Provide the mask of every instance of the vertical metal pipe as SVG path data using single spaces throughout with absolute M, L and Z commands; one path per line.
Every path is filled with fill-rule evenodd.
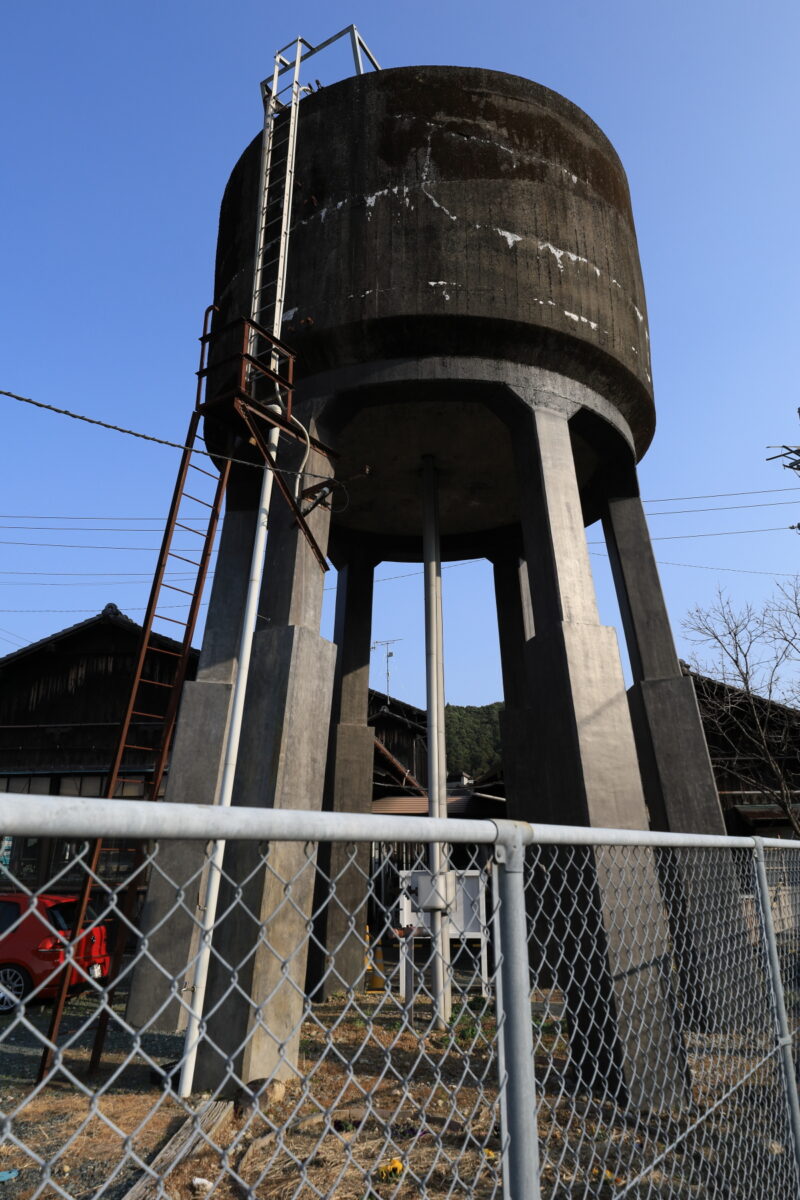
M 442 646 L 441 568 L 436 471 L 433 456 L 423 456 L 423 540 L 425 615 L 429 816 L 447 817 L 446 781 L 446 751 L 444 727 L 444 700 Z M 431 930 L 433 942 L 433 985 L 436 1028 L 446 1029 L 451 1010 L 449 920 L 447 912 L 433 911 L 431 915 Z M 429 869 L 443 891 L 445 886 L 446 857 L 439 842 L 430 845 Z
M 496 1041 L 497 1053 L 497 1069 L 498 1083 L 501 1090 L 499 1095 L 500 1105 L 501 1158 L 503 1179 L 508 1177 L 507 1152 L 508 1148 L 507 1105 L 505 1098 L 506 1060 L 505 1053 L 505 1041 L 501 1028 L 505 1011 L 501 963 L 502 957 L 502 937 L 500 923 L 501 900 L 499 883 L 500 875 L 499 867 L 495 866 L 491 873 L 491 890 L 493 909 L 492 918 L 494 1007 L 496 1026 L 498 1033 Z M 505 1200 L 510 1200 L 508 1189 L 504 1186 Z
M 251 655 L 263 579 L 269 513 L 274 477 L 273 469 L 267 464 L 263 471 L 256 529 L 240 639 L 237 673 L 233 688 L 221 783 L 216 805 L 230 808 L 237 765 Z M 202 1035 L 202 1018 L 225 847 L 224 840 L 217 840 L 211 845 L 201 918 L 200 941 L 192 978 L 190 1006 L 184 1044 L 184 1055 L 178 1091 L 181 1098 L 191 1095 L 197 1053 Z M 276 273 L 273 331 L 276 337 L 280 335 L 283 315 L 293 187 L 302 46 L 299 38 L 296 44 L 278 261 Z M 265 132 L 262 141 L 261 181 L 259 200 L 259 224 L 257 229 L 251 316 L 258 318 L 263 274 L 263 237 L 269 191 L 274 110 L 280 67 L 276 56 L 271 96 L 265 109 Z M 271 460 L 275 462 L 280 430 L 273 426 L 267 439 Z M 250 328 L 250 348 L 252 353 L 256 333 Z M 272 368 L 277 370 L 277 354 L 273 351 Z
M 787 1014 L 780 963 L 771 908 L 763 842 L 761 838 L 754 836 L 756 873 L 768 961 L 778 1039 L 780 1047 L 790 1126 L 796 1165 L 800 1182 L 800 1107 L 792 1046 L 793 1044 Z
M 540 1200 L 538 1141 L 526 914 L 524 888 L 524 848 L 519 829 L 510 821 L 497 821 L 498 841 L 495 846 L 496 891 L 498 903 L 499 944 L 495 948 L 495 955 L 500 957 L 502 1012 L 497 1008 L 499 1042 L 503 1050 L 497 1057 L 505 1069 L 500 1078 L 502 1126 L 508 1136 L 503 1152 L 503 1193 L 506 1200 Z
M 351 46 L 357 75 L 364 75 L 364 67 L 361 53 L 360 38 L 354 24 L 350 29 Z
M 252 646 L 257 621 L 265 558 L 269 512 L 274 476 L 273 469 L 265 467 L 262 480 L 258 517 L 253 547 L 248 585 L 239 646 L 237 672 L 233 690 L 220 789 L 216 805 L 230 808 L 237 764 Z M 195 963 L 190 993 L 190 1004 L 184 1044 L 184 1053 L 178 1093 L 182 1098 L 191 1095 L 197 1053 L 202 1033 L 202 1017 L 210 960 L 213 931 L 216 918 L 225 842 L 218 840 L 213 842 L 210 849 L 201 919 L 199 948 Z M 275 426 L 269 434 L 269 445 L 275 454 L 280 431 Z

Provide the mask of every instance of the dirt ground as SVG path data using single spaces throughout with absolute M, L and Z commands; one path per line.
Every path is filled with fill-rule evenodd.
M 355 1012 L 339 1000 L 313 1006 L 303 1027 L 297 1076 L 285 1084 L 265 1086 L 255 1106 L 247 1097 L 229 1106 L 210 1142 L 202 1140 L 185 1158 L 157 1171 L 162 1182 L 141 1194 L 180 1200 L 240 1200 L 247 1195 L 273 1200 L 329 1196 L 339 1200 L 409 1200 L 420 1195 L 489 1200 L 502 1194 L 500 1122 L 493 1043 L 496 1031 L 490 1003 L 475 995 L 459 1005 L 447 1032 L 432 1032 L 430 1011 L 419 1005 L 410 1025 L 401 1007 L 364 993 Z M 553 996 L 540 996 L 532 1007 L 540 1092 L 539 1127 L 543 1196 L 555 1198 L 618 1196 L 704 1200 L 712 1193 L 739 1200 L 738 1190 L 716 1191 L 734 1158 L 763 1180 L 775 1179 L 769 1200 L 783 1200 L 790 1156 L 786 1138 L 774 1129 L 774 1064 L 753 1068 L 734 1039 L 703 1040 L 689 1056 L 695 1082 L 691 1100 L 680 1114 L 633 1114 L 579 1092 L 570 1076 L 565 1026 Z M 146 1035 L 135 1048 L 128 1033 L 112 1032 L 98 1077 L 87 1079 L 94 1010 L 87 997 L 69 1003 L 60 1043 L 65 1047 L 59 1071 L 43 1089 L 34 1084 L 48 1012 L 43 1008 L 29 1010 L 30 1028 L 9 1017 L 0 1018 L 0 1109 L 11 1121 L 0 1154 L 0 1200 L 107 1197 L 122 1200 L 193 1110 L 166 1090 L 158 1070 L 180 1058 L 181 1039 Z M 750 1071 L 728 1108 L 693 1127 L 717 1098 Z M 194 1108 L 208 1100 L 194 1097 Z

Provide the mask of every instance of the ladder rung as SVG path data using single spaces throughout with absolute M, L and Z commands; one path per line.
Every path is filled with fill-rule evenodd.
M 158 619 L 179 625 L 185 627 L 189 623 L 176 619 L 167 617 L 157 613 L 155 613 L 153 619 L 154 620 Z
M 169 689 L 173 688 L 173 684 L 169 684 L 143 677 L 140 677 L 140 683 L 144 683 L 150 685 Z
M 160 714 L 152 713 L 142 710 L 137 710 L 133 709 L 131 713 L 132 716 L 143 716 L 153 718 L 162 721 L 166 714 L 162 713 Z
M 191 532 L 196 535 L 204 538 L 206 535 L 204 531 L 195 529 L 188 526 L 181 522 L 176 520 L 175 527 Z
M 181 653 L 158 647 L 152 643 L 148 643 L 147 650 L 156 653 L 176 658 L 181 658 L 182 654 Z M 169 584 L 164 586 L 170 586 Z
M 188 492 L 184 492 L 184 497 L 205 506 L 210 509 L 214 508 L 213 504 L 194 496 Z M 196 519 L 200 519 L 199 517 Z
M 147 746 L 126 742 L 124 745 L 124 749 L 132 750 L 145 751 L 154 755 L 158 754 L 160 749 L 159 747 Z
M 196 593 L 194 593 L 182 588 L 180 588 L 174 585 L 171 585 L 165 582 L 162 586 L 181 593 L 191 597 Z
M 171 550 L 167 553 L 172 557 L 174 557 L 188 563 L 196 568 L 200 568 L 200 563 L 196 562 L 195 560 L 191 560 Z
M 215 480 L 217 477 L 213 473 L 206 470 L 202 468 L 191 462 L 189 464 L 190 469 L 197 471 Z

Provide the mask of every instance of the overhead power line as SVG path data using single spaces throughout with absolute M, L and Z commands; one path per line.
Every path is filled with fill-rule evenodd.
M 651 541 L 668 540 L 679 540 L 711 537 L 734 536 L 791 530 L 793 526 L 781 526 L 747 530 L 721 531 L 691 534 L 675 535 L 659 535 L 652 538 Z
M 34 609 L 28 608 L 22 609 L 0 608 L 0 613 L 33 614 L 51 614 L 60 613 L 64 614 L 93 613 L 97 612 L 96 606 L 91 608 L 44 608 Z M 163 605 L 159 607 L 159 612 L 163 609 L 185 609 L 188 605 L 188 601 L 184 604 Z M 129 612 L 146 612 L 146 605 L 129 608 Z M 200 606 L 206 606 L 209 601 L 204 601 Z M 22 641 L 22 645 L 29 644 Z
M 705 512 L 738 511 L 764 507 L 787 506 L 797 506 L 799 501 L 773 501 L 754 504 L 725 506 L 710 506 L 678 510 L 664 510 L 645 513 L 648 517 L 655 516 L 691 514 Z
M 73 516 L 40 516 L 17 514 L 0 514 L 0 520 L 35 520 L 39 521 L 54 520 L 78 520 L 82 521 L 109 520 L 119 523 L 134 521 L 149 521 L 159 523 L 153 526 L 118 528 L 117 526 L 21 525 L 0 525 L 0 529 L 15 530 L 42 531 L 131 532 L 160 532 L 163 528 L 163 519 L 158 517 L 90 516 L 81 517 Z M 647 512 L 646 516 L 680 515 L 709 512 L 737 511 L 765 507 L 793 506 L 799 502 L 783 500 L 750 504 L 723 506 L 707 506 L 677 510 L 659 510 Z M 202 522 L 207 519 L 203 517 L 181 517 L 182 521 Z
M 672 535 L 659 535 L 652 537 L 650 541 L 669 540 L 679 540 L 711 537 L 734 536 L 791 530 L 792 526 L 780 526 L 745 530 L 723 531 L 714 531 L 690 534 Z M 604 545 L 604 541 L 596 540 L 590 540 L 588 545 Z
M 30 547 L 87 550 L 109 550 L 155 552 L 161 547 L 121 546 L 115 546 L 91 544 L 45 543 L 8 540 L 0 540 L 0 545 L 16 545 Z M 666 540 L 679 540 L 712 537 L 737 536 L 793 530 L 795 526 L 781 526 L 729 531 L 711 531 L 691 534 L 671 535 L 656 535 L 651 541 Z M 175 553 L 192 553 L 198 550 L 196 546 L 184 548 L 175 548 Z M 590 545 L 604 545 L 603 541 L 595 540 L 588 543 Z
M 800 487 L 794 486 L 792 487 L 754 490 L 683 496 L 674 496 L 656 499 L 644 499 L 642 503 L 663 503 L 707 499 L 726 498 L 742 496 L 785 493 L 791 491 L 800 491 Z
M 742 568 L 726 567 L 704 564 L 675 562 L 667 560 L 655 560 L 658 566 L 666 566 L 693 569 L 700 569 L 715 572 L 735 573 L 767 576 L 773 578 L 797 578 L 800 572 L 784 572 Z M 601 551 L 589 551 L 593 557 L 600 557 L 607 561 L 608 554 Z
M 18 570 L 1 570 L 0 575 L 34 575 L 38 576 L 45 575 L 49 577 L 76 576 L 91 576 L 100 578 L 130 576 L 140 577 L 149 582 L 152 578 L 152 571 L 128 572 L 115 571 L 93 572 L 35 571 Z M 165 577 L 177 579 L 189 577 L 195 578 L 184 572 L 166 572 Z
M 151 576 L 139 579 L 126 579 L 86 580 L 54 583 L 39 580 L 17 581 L 0 581 L 0 589 L 13 587 L 22 588 L 44 587 L 53 588 L 100 587 L 107 588 L 111 587 L 116 588 L 127 586 L 143 587 L 151 585 Z M 197 578 L 193 575 L 185 576 L 169 576 L 170 579 L 177 579 L 182 582 L 190 582 Z
M 79 520 L 84 521 L 95 520 L 132 521 L 136 520 L 143 521 L 163 522 L 164 516 L 147 516 L 113 515 L 105 514 L 89 516 L 84 516 L 64 514 L 0 514 L 0 520 Z M 182 517 L 183 520 L 206 522 L 207 518 L 200 516 Z
M 114 432 L 129 436 L 148 442 L 180 450 L 191 449 L 193 453 L 218 461 L 225 461 L 262 470 L 264 465 L 250 461 L 205 451 L 153 435 L 134 430 L 61 408 L 20 395 L 4 389 L 0 389 L 0 394 L 19 402 L 47 411 Z M 276 467 L 272 468 L 283 475 L 296 477 L 301 475 L 308 478 L 327 479 L 328 476 L 316 475 L 308 471 L 298 472 Z
M 114 546 L 91 544 L 44 543 L 8 540 L 0 540 L 0 545 L 15 545 L 31 547 L 52 548 L 63 548 L 83 550 L 113 550 L 158 552 L 162 547 L 120 546 Z M 172 553 L 192 553 L 199 552 L 200 547 L 196 546 L 184 548 L 172 547 Z
M 16 634 L 10 631 L 0 627 L 0 636 L 2 636 L 2 640 L 15 644 L 11 641 L 12 637 L 21 647 L 26 645 L 27 643 Z
M 0 529 L 9 530 L 22 530 L 34 532 L 46 531 L 67 532 L 71 531 L 90 532 L 102 532 L 129 533 L 148 532 L 159 533 L 163 531 L 163 525 L 156 527 L 137 527 L 121 528 L 114 526 L 71 526 L 65 525 L 61 526 L 35 525 L 8 525 L 0 524 Z
M 21 403 L 118 433 L 171 448 L 183 450 L 188 448 L 184 444 L 137 431 L 69 410 L 45 403 L 1 388 L 0 394 Z M 798 487 L 764 489 L 646 499 L 642 503 L 651 504 L 706 499 L 726 498 L 742 496 L 783 493 L 791 491 L 800 491 Z M 193 452 L 209 458 L 262 469 L 260 464 L 193 448 Z M 275 467 L 280 474 L 291 476 L 303 475 L 309 478 L 325 479 L 329 477 L 306 472 L 297 472 Z M 121 519 L 159 520 L 159 517 L 147 518 L 118 518 Z M 64 519 L 109 519 L 103 518 L 64 517 Z M 0 514 L 0 519 L 9 519 L 9 515 Z M 52 518 L 47 517 L 42 519 L 56 519 L 58 515 Z M 696 511 L 714 511 L 710 509 Z

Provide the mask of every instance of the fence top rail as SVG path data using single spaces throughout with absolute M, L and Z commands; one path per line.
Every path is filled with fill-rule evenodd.
M 125 800 L 0 793 L 0 835 L 37 837 L 163 839 L 308 841 L 313 842 L 373 842 L 486 844 L 520 842 L 527 845 L 642 846 L 669 848 L 699 848 L 754 849 L 759 842 L 767 847 L 800 851 L 799 841 L 668 833 L 630 829 L 612 829 L 523 823 L 507 820 L 476 820 L 246 808 Z

